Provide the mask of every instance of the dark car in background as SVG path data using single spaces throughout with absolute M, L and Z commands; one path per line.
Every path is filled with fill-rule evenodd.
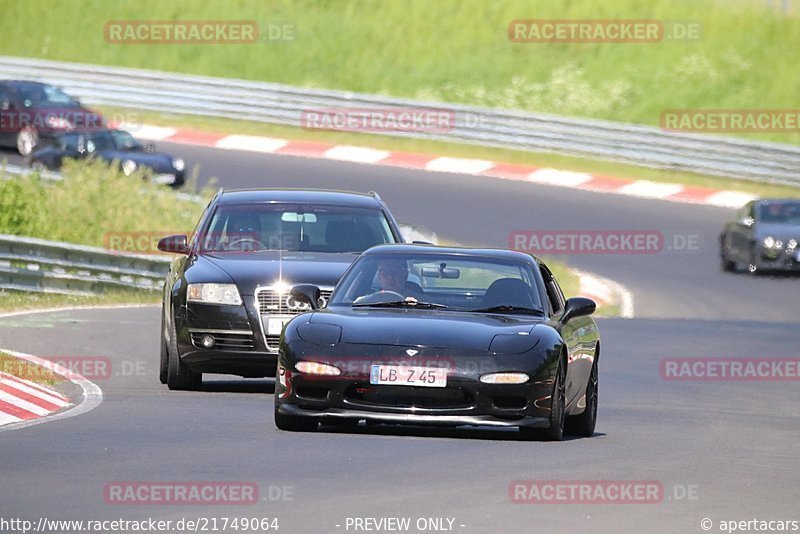
M 172 389 L 191 389 L 200 386 L 203 373 L 223 373 L 251 377 L 275 376 L 281 332 L 285 323 L 309 307 L 290 298 L 289 291 L 294 284 L 311 283 L 321 288 L 317 304 L 323 307 L 340 277 L 360 253 L 374 245 L 402 242 L 401 233 L 393 216 L 378 195 L 316 190 L 249 190 L 225 191 L 221 189 L 208 204 L 193 234 L 166 237 L 159 242 L 159 250 L 178 254 L 171 264 L 164 286 L 162 310 L 160 380 Z
M 314 430 L 320 422 L 355 425 L 359 422 L 415 425 L 517 427 L 523 436 L 560 440 L 564 432 L 585 436 L 593 435 L 597 415 L 599 332 L 590 314 L 596 309 L 593 300 L 579 297 L 565 300 L 559 285 L 545 264 L 531 255 L 509 250 L 450 248 L 421 245 L 389 245 L 372 248 L 361 255 L 343 277 L 324 309 L 317 309 L 318 288 L 299 284 L 291 292 L 292 298 L 317 310 L 297 317 L 287 324 L 280 346 L 275 393 L 275 423 L 282 430 Z
M 55 136 L 31 154 L 30 165 L 34 168 L 53 170 L 59 170 L 66 158 L 76 159 L 97 158 L 108 162 L 117 161 L 124 175 L 130 175 L 138 170 L 143 169 L 152 182 L 177 187 L 185 184 L 185 163 L 183 159 L 174 157 L 166 153 L 156 152 L 153 144 L 142 145 L 127 131 L 116 129 L 101 129 L 92 131 L 63 133 Z
M 720 237 L 720 248 L 721 268 L 725 271 L 734 271 L 741 266 L 751 273 L 763 271 L 800 271 L 800 208 L 800 199 L 760 199 L 749 202 L 737 212 L 735 219 L 726 223 Z
M 100 114 L 86 108 L 76 99 L 68 95 L 56 86 L 39 82 L 18 80 L 0 80 L 0 146 L 15 147 L 21 155 L 28 156 L 42 140 L 48 139 L 59 133 L 70 131 L 88 131 L 104 127 L 104 119 Z

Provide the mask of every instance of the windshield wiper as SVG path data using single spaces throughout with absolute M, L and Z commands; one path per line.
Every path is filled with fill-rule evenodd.
M 396 301 L 392 301 L 372 303 L 353 303 L 352 307 L 408 307 L 430 309 L 444 309 L 448 306 L 437 303 L 424 302 L 413 300 L 398 300 Z
M 509 313 L 518 314 L 539 315 L 543 315 L 543 310 L 536 308 L 532 308 L 523 306 L 503 305 L 499 305 L 486 308 L 469 310 L 470 312 L 485 313 Z

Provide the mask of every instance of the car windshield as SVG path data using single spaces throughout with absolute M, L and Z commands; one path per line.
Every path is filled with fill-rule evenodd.
M 442 253 L 388 253 L 382 254 L 370 254 L 359 259 L 340 282 L 330 302 L 330 306 L 377 307 L 400 307 L 445 308 L 449 310 L 503 313 L 540 314 L 542 306 L 532 266 L 526 262 L 489 257 Z
M 359 253 L 375 245 L 395 242 L 389 223 L 382 210 L 325 205 L 293 204 L 259 204 L 221 205 L 213 215 L 207 230 L 199 241 L 201 250 L 208 252 L 249 252 L 265 250 L 280 250 L 298 252 L 346 253 Z
M 763 203 L 759 207 L 759 211 L 758 215 L 762 222 L 768 223 L 783 224 L 800 225 L 800 202 L 796 201 L 772 201 Z
M 141 145 L 130 133 L 123 131 L 102 131 L 89 134 L 87 140 L 87 149 L 90 151 L 113 150 L 131 150 L 140 149 Z
M 56 87 L 51 85 L 31 84 L 20 84 L 16 90 L 25 107 L 79 107 L 79 103 L 71 97 Z

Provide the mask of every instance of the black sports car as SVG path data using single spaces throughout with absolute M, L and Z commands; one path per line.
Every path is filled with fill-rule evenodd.
M 517 251 L 448 248 L 420 245 L 391 245 L 372 248 L 361 255 L 342 278 L 324 310 L 317 307 L 318 287 L 299 284 L 290 291 L 293 303 L 315 309 L 287 323 L 280 346 L 275 393 L 275 423 L 283 430 L 314 430 L 321 420 L 335 424 L 380 423 L 423 425 L 518 427 L 523 436 L 560 440 L 564 431 L 585 436 L 593 435 L 597 413 L 599 334 L 592 315 L 596 303 L 581 297 L 564 300 L 561 289 L 544 263 L 532 256 Z
M 15 146 L 21 155 L 28 156 L 41 141 L 63 132 L 75 130 L 92 130 L 104 127 L 104 119 L 100 114 L 82 106 L 79 101 L 65 93 L 57 87 L 40 82 L 20 80 L 0 80 L 0 146 Z
M 734 271 L 740 266 L 744 266 L 749 273 L 770 270 L 800 271 L 800 209 L 800 199 L 762 199 L 749 202 L 737 212 L 736 218 L 726 224 L 720 238 L 720 248 L 721 266 L 724 271 Z
M 375 193 L 363 194 L 327 191 L 267 190 L 224 191 L 220 189 L 206 208 L 191 239 L 184 235 L 166 237 L 158 243 L 159 250 L 181 254 L 172 261 L 164 287 L 162 311 L 160 379 L 172 389 L 190 389 L 199 386 L 204 372 L 227 373 L 250 377 L 274 376 L 281 331 L 285 323 L 306 309 L 289 298 L 288 291 L 294 283 L 313 283 L 321 288 L 318 304 L 323 305 L 341 276 L 360 252 L 374 245 L 401 242 L 402 238 L 396 222 L 384 203 Z
M 107 162 L 118 161 L 120 168 L 125 175 L 129 175 L 141 168 L 146 169 L 152 182 L 178 187 L 185 183 L 185 162 L 179 158 L 174 158 L 168 154 L 156 152 L 153 145 L 142 145 L 128 132 L 115 129 L 103 129 L 93 131 L 64 133 L 56 136 L 48 143 L 32 153 L 30 160 L 31 167 L 52 170 L 59 170 L 65 158 L 78 159 L 92 157 L 99 158 Z

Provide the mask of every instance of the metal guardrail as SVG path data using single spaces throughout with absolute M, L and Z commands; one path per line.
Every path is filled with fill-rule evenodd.
M 0 289 L 79 295 L 99 294 L 111 289 L 160 290 L 167 274 L 170 260 L 170 256 L 142 255 L 112 253 L 105 249 L 10 235 L 0 234 Z
M 455 125 L 449 132 L 373 132 L 397 136 L 430 139 L 520 150 L 556 153 L 629 163 L 641 166 L 742 178 L 762 182 L 800 186 L 800 147 L 777 143 L 761 142 L 709 135 L 668 132 L 655 128 L 608 121 L 566 118 L 549 115 L 428 102 L 330 90 L 307 89 L 278 84 L 33 59 L 0 56 L 0 78 L 35 79 L 59 85 L 88 104 L 256 121 L 301 127 L 303 113 L 312 110 L 347 108 L 438 108 L 454 113 Z

